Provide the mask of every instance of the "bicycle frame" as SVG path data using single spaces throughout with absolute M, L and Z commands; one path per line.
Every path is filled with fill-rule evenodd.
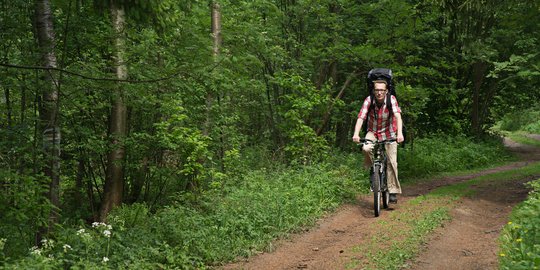
M 362 139 L 360 143 L 367 144 L 369 143 L 374 144 L 372 164 L 372 168 L 370 174 L 371 189 L 374 195 L 374 212 L 376 217 L 378 217 L 380 213 L 380 203 L 382 199 L 383 204 L 383 208 L 388 208 L 389 200 L 389 195 L 387 183 L 387 177 L 386 173 L 387 167 L 387 158 L 385 145 L 392 143 L 396 141 L 395 139 L 379 141 L 374 141 L 367 139 Z

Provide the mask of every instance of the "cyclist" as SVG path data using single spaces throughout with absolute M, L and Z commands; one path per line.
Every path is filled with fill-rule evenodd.
M 396 139 L 399 144 L 404 141 L 402 130 L 401 108 L 400 110 L 396 97 L 392 95 L 390 98 L 392 104 L 386 104 L 388 92 L 387 82 L 384 80 L 375 80 L 373 89 L 375 99 L 373 102 L 370 95 L 366 98 L 359 113 L 352 139 L 354 142 L 359 143 L 360 139 L 359 135 L 364 121 L 368 118 L 367 125 L 367 133 L 365 138 L 371 140 L 379 140 Z M 401 194 L 401 187 L 398 178 L 397 149 L 397 142 L 385 145 L 389 163 L 387 167 L 387 180 L 391 203 L 397 203 L 397 194 Z M 372 164 L 373 155 L 372 151 L 374 146 L 373 144 L 364 144 L 363 149 L 365 156 L 365 168 L 371 168 Z M 387 106 L 392 106 L 393 115 L 391 115 Z

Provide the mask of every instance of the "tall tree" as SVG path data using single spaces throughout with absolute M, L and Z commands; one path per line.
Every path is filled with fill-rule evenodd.
M 111 138 L 111 148 L 108 157 L 108 162 L 107 166 L 103 200 L 101 205 L 100 216 L 100 220 L 105 220 L 109 212 L 115 207 L 122 203 L 124 178 L 124 168 L 123 164 L 125 157 L 125 148 L 123 140 L 126 135 L 127 119 L 127 108 L 125 104 L 123 85 L 118 82 L 113 92 L 113 101 L 109 127 Z M 127 66 L 125 60 L 125 27 L 126 19 L 124 6 L 116 1 L 111 1 L 110 9 L 112 22 L 115 36 L 114 41 L 114 48 L 115 52 L 114 59 L 114 66 L 117 79 L 124 80 L 128 78 Z
M 212 52 L 213 58 L 216 63 L 219 56 L 219 54 L 222 41 L 221 32 L 221 15 L 220 6 L 217 1 L 211 1 L 210 5 L 211 13 L 211 33 L 213 41 Z M 212 109 L 215 97 L 215 90 L 213 86 L 210 90 L 209 88 L 206 95 L 206 118 L 203 129 L 203 135 L 208 136 L 210 133 L 212 122 Z
M 42 99 L 39 116 L 40 120 L 40 128 L 42 133 L 44 158 L 45 162 L 42 170 L 48 181 L 49 189 L 48 197 L 53 207 L 49 215 L 49 223 L 47 228 L 43 228 L 38 232 L 36 241 L 39 243 L 43 234 L 49 232 L 58 219 L 59 195 L 59 189 L 60 179 L 59 175 L 60 159 L 60 143 L 61 135 L 58 118 L 58 82 L 53 75 L 55 74 L 50 69 L 44 72 L 43 79 L 45 82 L 42 86 Z M 55 34 L 53 24 L 51 5 L 49 0 L 36 0 L 35 5 L 35 16 L 36 34 L 40 51 L 42 65 L 47 68 L 57 68 L 57 60 L 55 52 Z

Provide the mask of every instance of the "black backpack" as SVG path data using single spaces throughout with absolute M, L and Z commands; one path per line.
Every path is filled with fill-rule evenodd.
M 397 98 L 395 87 L 393 81 L 393 74 L 391 69 L 383 68 L 375 68 L 370 70 L 367 76 L 366 83 L 367 81 L 368 91 L 371 98 L 371 103 L 367 114 L 369 117 L 369 114 L 375 105 L 374 86 L 373 82 L 378 80 L 382 80 L 386 81 L 389 93 L 386 97 L 386 101 L 387 107 L 392 118 L 394 114 L 393 109 L 391 105 L 391 94 Z M 406 138 L 406 130 L 403 119 L 402 117 L 402 132 L 404 137 Z M 367 132 L 367 125 L 368 127 L 367 120 L 365 126 L 364 131 Z

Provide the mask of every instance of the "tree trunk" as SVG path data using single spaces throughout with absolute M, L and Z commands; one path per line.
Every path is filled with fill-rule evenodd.
M 6 125 L 9 129 L 12 125 L 12 108 L 10 98 L 10 92 L 9 87 L 5 87 L 4 92 L 6 107 L 7 114 L 6 117 L 7 121 Z
M 484 78 L 484 75 L 487 69 L 487 64 L 481 61 L 473 63 L 473 102 L 471 110 L 471 129 L 474 135 L 480 135 L 482 131 L 482 125 L 480 119 L 480 97 L 481 93 L 480 93 Z
M 352 137 L 348 134 L 351 134 L 350 129 L 351 115 L 350 113 L 346 113 L 343 118 L 341 118 L 338 122 L 337 120 L 336 127 L 335 146 L 344 150 L 346 149 L 349 144 L 350 147 L 350 137 Z
M 136 173 L 133 178 L 133 181 L 130 194 L 129 195 L 129 202 L 131 203 L 135 203 L 139 198 L 143 188 L 144 184 L 146 181 L 146 176 L 148 172 L 149 168 L 149 164 L 150 160 L 146 155 L 141 162 L 141 167 Z
M 25 120 L 26 102 L 26 91 L 25 86 L 24 84 L 21 88 L 21 92 L 20 109 L 20 123 L 23 124 L 27 121 Z M 21 81 L 25 82 L 25 77 L 24 74 Z
M 212 1 L 211 6 L 211 31 L 213 40 L 213 44 L 212 55 L 216 63 L 219 56 L 222 40 L 221 35 L 221 20 L 220 5 L 216 1 Z M 214 101 L 214 94 L 215 90 L 212 86 L 208 91 L 206 97 L 206 118 L 203 129 L 203 135 L 208 136 L 210 133 L 212 122 L 212 109 Z
M 42 86 L 42 101 L 39 114 L 40 128 L 43 137 L 43 148 L 45 164 L 42 168 L 42 171 L 48 180 L 49 190 L 48 198 L 54 207 L 49 214 L 49 223 L 47 228 L 41 227 L 36 237 L 36 241 L 39 243 L 44 234 L 49 233 L 58 219 L 59 195 L 60 142 L 61 136 L 60 129 L 58 123 L 58 83 L 53 76 L 52 71 L 47 71 L 42 79 L 46 82 Z M 55 35 L 53 25 L 52 13 L 49 0 L 36 0 L 35 5 L 35 12 L 36 34 L 42 59 L 41 60 L 44 67 L 57 68 L 57 59 L 54 51 L 55 45 Z
M 124 177 L 124 168 L 123 164 L 125 157 L 125 148 L 123 140 L 126 135 L 127 119 L 127 109 L 124 100 L 124 92 L 120 83 L 119 83 L 114 91 L 112 110 L 110 120 L 111 149 L 108 155 L 108 159 L 103 199 L 100 212 L 100 220 L 105 221 L 109 212 L 115 207 L 122 204 Z M 128 75 L 125 60 L 125 35 L 124 31 L 125 25 L 125 12 L 123 7 L 114 1 L 111 4 L 111 9 L 112 21 L 116 37 L 114 47 L 115 51 L 114 64 L 117 78 L 121 80 L 126 80 Z
M 84 161 L 82 157 L 79 157 L 77 161 L 78 164 L 76 177 L 75 181 L 74 200 L 77 209 L 84 207 L 83 204 L 83 193 L 84 185 L 83 187 L 84 179 L 85 168 L 84 165 Z

